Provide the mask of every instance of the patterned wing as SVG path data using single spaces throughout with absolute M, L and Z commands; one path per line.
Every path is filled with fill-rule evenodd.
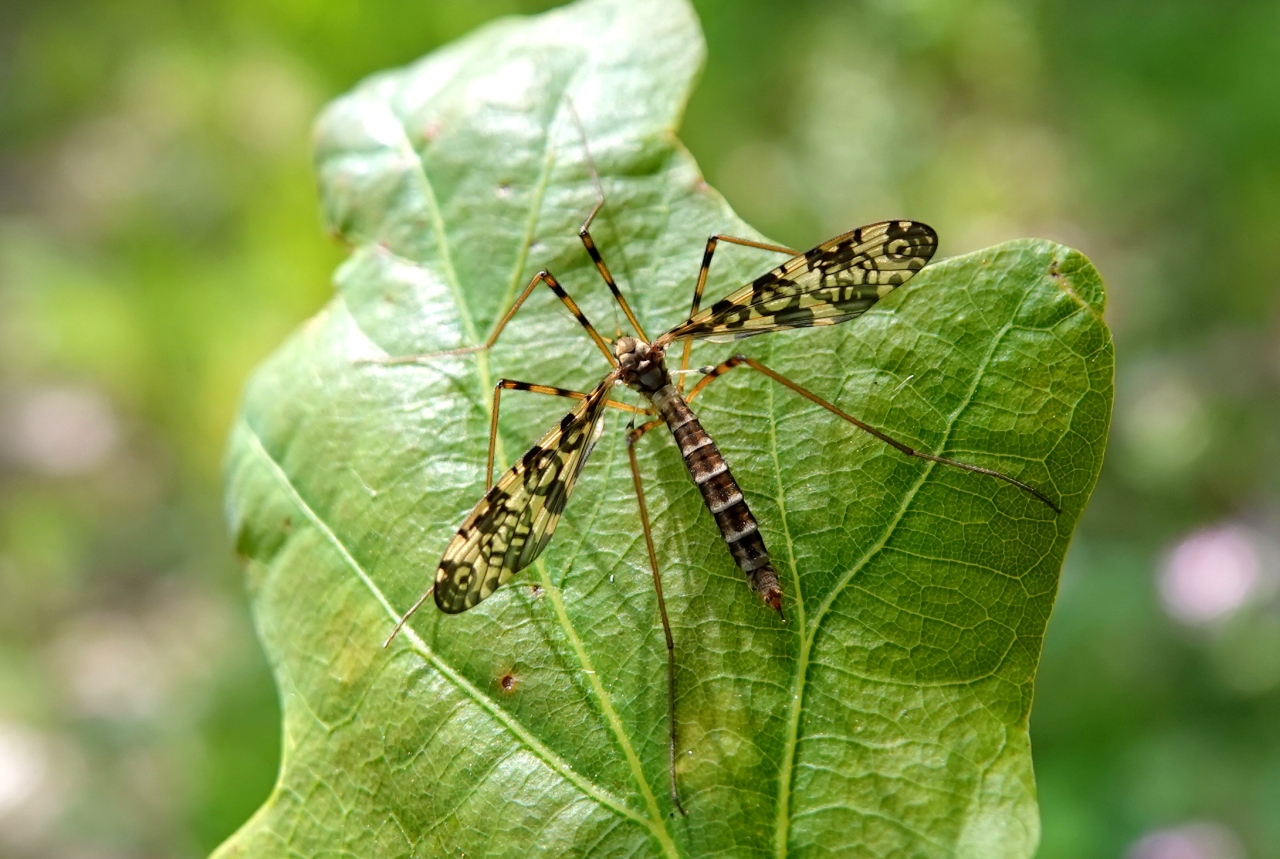
M 603 415 L 612 385 L 612 377 L 597 387 L 506 472 L 475 506 L 445 550 L 435 577 L 434 596 L 437 606 L 446 613 L 459 613 L 474 606 L 539 556 L 555 530 L 572 489 L 603 426 Z
M 834 238 L 790 260 L 700 312 L 661 337 L 666 342 L 683 338 L 729 341 L 771 331 L 823 325 L 833 325 L 857 317 L 924 266 L 936 250 L 937 236 L 933 229 L 919 221 L 895 220 L 865 226 Z

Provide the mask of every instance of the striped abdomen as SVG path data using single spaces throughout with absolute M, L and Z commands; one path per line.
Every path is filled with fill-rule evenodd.
M 745 574 L 749 585 L 766 603 L 781 614 L 781 590 L 776 572 L 771 564 L 768 552 L 759 533 L 757 523 L 731 473 L 723 456 L 688 405 L 672 385 L 668 384 L 652 395 L 652 399 L 674 436 L 692 480 L 700 491 L 707 507 L 715 519 L 735 561 Z

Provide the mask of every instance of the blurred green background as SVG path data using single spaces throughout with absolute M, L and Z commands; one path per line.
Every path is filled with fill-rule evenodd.
M 876 2 L 695 0 L 709 39 L 709 62 L 681 133 L 710 178 L 745 218 L 776 239 L 802 248 L 859 223 L 905 215 L 934 224 L 949 256 L 1020 236 L 1044 236 L 1083 249 L 1105 275 L 1120 362 L 1114 432 L 1102 481 L 1070 552 L 1039 678 L 1032 728 L 1044 828 L 1042 858 L 1225 859 L 1280 857 L 1280 307 L 1280 3 L 880 0 Z M 551 2 L 386 2 L 66 0 L 36 4 L 0 4 L 0 857 L 201 857 L 249 816 L 271 788 L 279 752 L 277 701 L 253 632 L 220 515 L 220 454 L 246 373 L 330 296 L 329 275 L 343 253 L 320 234 L 308 126 L 320 106 L 371 72 L 407 62 L 499 14 L 546 9 Z

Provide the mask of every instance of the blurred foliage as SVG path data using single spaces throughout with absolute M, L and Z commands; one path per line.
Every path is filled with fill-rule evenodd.
M 1280 113 L 1280 6 L 1261 0 L 1233 4 L 983 0 L 887 2 L 701 0 L 710 58 L 681 135 L 742 217 L 778 240 L 803 246 L 859 223 L 902 214 L 933 223 L 949 256 L 1022 235 L 1045 236 L 1083 249 L 1106 277 L 1120 361 L 1114 441 L 1101 483 L 1070 555 L 1046 645 L 1032 727 L 1044 830 L 1042 856 L 1170 856 L 1178 843 L 1206 856 L 1280 857 L 1280 604 L 1277 597 L 1279 399 Z M 271 786 L 279 748 L 274 691 L 249 625 L 219 510 L 219 461 L 244 375 L 327 298 L 340 249 L 320 236 L 308 127 L 317 107 L 370 72 L 405 62 L 501 13 L 543 10 L 552 3 L 87 2 L 9 3 L 0 14 L 0 855 L 202 856 L 251 814 Z

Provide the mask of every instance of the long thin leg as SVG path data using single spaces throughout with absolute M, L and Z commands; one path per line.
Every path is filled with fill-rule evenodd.
M 585 399 L 588 395 L 581 392 L 550 386 L 505 379 L 501 379 L 495 384 L 491 414 L 486 477 L 486 492 L 492 485 L 492 478 L 501 395 L 503 390 L 516 390 L 579 400 Z M 606 406 L 636 414 L 650 414 L 647 410 L 626 403 L 610 400 Z
M 401 617 L 398 621 L 390 634 L 384 641 L 382 646 L 384 649 L 388 647 L 400 631 L 411 616 L 423 605 L 434 590 L 434 582 L 417 601 Z
M 919 458 L 979 474 L 990 476 L 1015 486 L 1037 498 L 1057 513 L 1061 512 L 1060 508 L 1043 493 L 1034 487 L 998 471 L 919 451 L 856 418 L 757 361 L 742 355 L 736 355 L 713 368 L 694 386 L 686 400 L 691 401 L 716 378 L 739 366 L 746 366 L 757 371 L 817 404 L 908 456 Z
M 593 263 L 636 332 L 641 339 L 647 342 L 649 338 L 620 290 L 589 232 L 590 226 L 604 202 L 603 190 L 598 175 L 594 174 L 594 164 L 592 167 L 598 193 L 598 200 L 579 230 L 579 236 Z
M 649 338 L 621 292 L 590 234 L 590 227 L 605 201 L 604 191 L 582 127 L 571 104 L 570 111 L 581 135 L 585 155 L 597 192 L 597 201 L 579 229 L 579 236 L 593 263 L 639 337 L 647 342 Z M 717 244 L 722 241 L 739 245 L 796 256 L 800 252 L 783 246 L 721 234 L 712 235 L 708 240 L 695 290 L 690 316 L 697 313 L 712 257 Z M 680 369 L 687 369 L 690 341 L 686 340 L 684 358 Z M 679 382 L 683 391 L 683 379 Z
M 568 309 L 613 366 L 617 366 L 617 360 L 603 338 L 599 334 L 573 299 L 565 292 L 560 284 L 550 272 L 544 270 L 535 275 L 516 300 L 503 316 L 483 344 L 414 355 L 392 357 L 383 359 L 371 359 L 365 362 L 392 365 L 422 363 L 431 359 L 486 351 L 493 346 L 508 323 L 539 283 L 545 283 Z
M 619 288 L 590 235 L 589 229 L 594 219 L 605 203 L 605 197 L 601 180 L 589 147 L 585 131 L 571 100 L 568 103 L 569 112 L 579 133 L 585 156 L 597 193 L 596 202 L 579 229 L 579 236 L 593 263 L 639 337 L 645 341 L 649 339 Z
M 701 299 L 714 253 L 720 241 L 786 254 L 790 256 L 797 256 L 800 252 L 786 247 L 722 234 L 715 234 L 708 238 L 694 293 L 689 316 L 691 318 L 699 312 Z M 691 352 L 692 340 L 685 338 L 677 382 L 678 390 L 683 394 L 684 386 L 684 375 L 687 370 Z
M 669 746 L 669 783 L 671 799 L 677 811 L 683 816 L 687 815 L 678 795 L 676 775 L 677 737 L 676 708 L 676 668 L 674 640 L 666 608 L 661 580 L 655 552 L 635 449 L 635 443 L 648 429 L 662 422 L 656 419 L 628 433 L 628 453 L 639 509 L 641 523 L 656 592 L 658 608 L 664 633 L 667 652 Z

